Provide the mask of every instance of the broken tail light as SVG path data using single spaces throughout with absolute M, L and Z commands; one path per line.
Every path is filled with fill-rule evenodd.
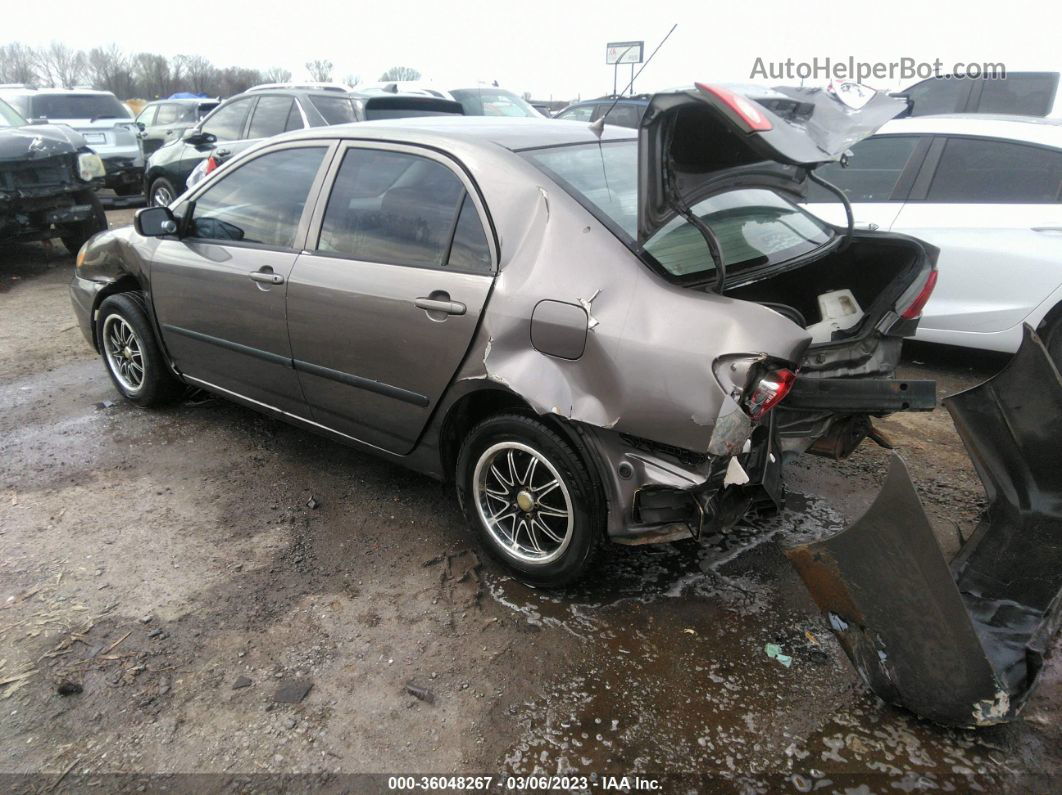
M 746 408 L 751 418 L 756 422 L 762 418 L 774 407 L 784 399 L 791 389 L 796 379 L 795 373 L 789 369 L 783 368 L 770 371 L 752 386 L 746 401 Z
M 922 288 L 910 303 L 901 311 L 901 317 L 906 320 L 916 319 L 921 316 L 922 311 L 925 305 L 931 296 L 936 284 L 938 276 L 938 271 L 934 269 L 930 271 Z
M 772 129 L 772 123 L 764 113 L 758 108 L 757 104 L 743 96 L 722 87 L 697 82 L 696 87 L 701 91 L 712 95 L 722 102 L 748 126 L 752 132 L 764 132 Z

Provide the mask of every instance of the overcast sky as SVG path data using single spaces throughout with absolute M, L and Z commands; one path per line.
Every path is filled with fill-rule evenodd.
M 606 42 L 645 39 L 647 55 L 675 22 L 679 27 L 636 83 L 635 90 L 648 91 L 695 81 L 747 81 L 758 56 L 768 61 L 854 58 L 870 62 L 895 60 L 904 56 L 924 61 L 1003 62 L 1010 69 L 1059 69 L 1057 13 L 1049 3 L 1008 0 L 1004 3 L 891 0 L 868 4 L 790 0 L 745 0 L 733 3 L 602 0 L 524 0 L 518 3 L 499 0 L 394 0 L 379 3 L 332 0 L 182 2 L 50 0 L 43 4 L 4 0 L 0 43 L 13 40 L 38 46 L 57 39 L 81 50 L 114 42 L 127 51 L 147 50 L 168 55 L 201 54 L 219 66 L 282 67 L 305 79 L 308 59 L 329 59 L 335 64 L 335 79 L 358 74 L 367 83 L 393 64 L 411 66 L 441 83 L 493 80 L 520 92 L 530 91 L 538 98 L 589 97 L 612 91 L 612 69 L 604 64 Z M 869 81 L 878 87 L 895 88 L 900 81 Z

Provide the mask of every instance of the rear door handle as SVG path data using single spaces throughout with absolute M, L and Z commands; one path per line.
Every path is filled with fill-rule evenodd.
M 279 285 L 285 283 L 285 277 L 270 270 L 261 269 L 263 270 L 253 271 L 247 275 L 254 281 L 274 285 Z
M 451 315 L 464 315 L 467 309 L 465 304 L 455 301 L 434 299 L 426 297 L 420 297 L 415 299 L 415 306 L 426 311 L 433 312 L 439 312 Z

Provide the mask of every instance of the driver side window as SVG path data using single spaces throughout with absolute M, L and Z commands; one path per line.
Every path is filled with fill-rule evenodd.
M 254 98 L 247 98 L 221 107 L 206 120 L 202 127 L 203 132 L 214 135 L 218 141 L 238 140 L 242 134 L 247 115 Z
M 319 146 L 279 150 L 257 157 L 216 182 L 195 200 L 189 221 L 187 235 L 192 238 L 221 241 L 235 241 L 279 249 L 292 249 L 310 189 L 321 165 L 326 149 Z

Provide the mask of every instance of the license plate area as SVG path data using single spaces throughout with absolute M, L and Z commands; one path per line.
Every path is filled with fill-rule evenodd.
M 106 137 L 104 133 L 83 133 L 84 137 L 87 143 L 92 144 L 106 144 Z

